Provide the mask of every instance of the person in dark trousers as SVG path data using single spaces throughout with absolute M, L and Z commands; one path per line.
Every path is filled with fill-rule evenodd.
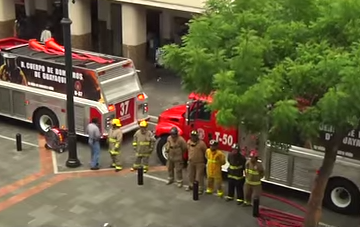
M 91 149 L 91 160 L 90 167 L 91 165 L 91 170 L 98 170 L 99 168 L 100 145 L 101 132 L 98 125 L 98 120 L 97 118 L 93 118 L 86 128 L 86 132 L 89 136 L 88 143 Z
M 225 199 L 227 200 L 225 201 L 230 201 L 234 200 L 235 190 L 236 192 L 237 200 L 236 200 L 238 205 L 239 205 L 243 204 L 244 194 L 243 190 L 245 178 L 244 177 L 244 171 L 245 167 L 246 159 L 241 153 L 241 151 L 238 145 L 234 144 L 232 147 L 232 151 L 228 156 L 229 167 L 228 168 L 228 194 Z

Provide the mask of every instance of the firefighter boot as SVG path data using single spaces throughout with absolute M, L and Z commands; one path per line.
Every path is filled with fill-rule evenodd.
M 213 190 L 211 188 L 207 188 L 206 193 L 207 194 L 213 194 Z
M 228 201 L 233 201 L 234 198 L 229 196 L 226 196 L 225 199 L 228 203 Z
M 111 168 L 115 168 L 117 166 L 115 165 L 117 164 L 113 163 L 108 167 Z
M 169 179 L 166 184 L 166 185 L 170 185 L 174 183 L 174 180 Z
M 237 205 L 241 205 L 245 202 L 241 199 L 237 199 L 236 202 L 237 200 Z
M 220 198 L 222 198 L 224 193 L 223 192 L 222 190 L 218 190 L 217 192 L 217 196 Z
M 188 185 L 185 189 L 187 191 L 191 191 L 192 190 L 192 186 Z
M 183 187 L 183 183 L 182 182 L 178 182 L 177 185 L 178 188 L 182 188 Z

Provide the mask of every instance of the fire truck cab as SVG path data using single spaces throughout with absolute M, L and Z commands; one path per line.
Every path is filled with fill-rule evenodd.
M 40 133 L 44 133 L 51 127 L 66 128 L 66 98 L 67 82 L 65 66 L 64 48 L 51 39 L 42 44 L 35 40 L 21 40 L 14 38 L 0 39 L 0 115 L 34 124 Z M 106 137 L 112 119 L 117 118 L 121 119 L 123 133 L 128 132 L 138 128 L 138 121 L 148 119 L 148 98 L 142 89 L 137 72 L 131 59 L 116 56 L 112 56 L 83 50 L 73 49 L 72 56 L 73 68 L 72 72 L 74 91 L 75 128 L 77 134 L 86 136 L 85 128 L 92 118 L 98 118 L 103 137 Z
M 167 138 L 172 127 L 177 127 L 180 133 L 185 139 L 189 139 L 190 130 L 198 130 L 200 136 L 208 145 L 209 139 L 215 139 L 219 141 L 219 148 L 227 155 L 230 150 L 232 145 L 239 142 L 241 147 L 247 146 L 250 148 L 254 147 L 257 143 L 252 135 L 246 135 L 237 128 L 224 128 L 216 123 L 216 111 L 211 112 L 206 108 L 206 104 L 212 101 L 211 96 L 203 96 L 192 93 L 189 96 L 190 101 L 185 104 L 173 107 L 162 112 L 159 117 L 155 133 L 158 140 L 156 149 L 158 156 L 162 163 L 166 164 L 167 156 L 164 147 Z M 321 166 L 324 155 L 324 147 L 319 145 L 313 145 L 311 149 L 292 145 L 276 143 L 264 140 L 265 147 L 259 151 L 260 157 L 266 170 L 264 179 L 262 181 L 268 183 L 307 193 L 310 193 L 313 182 Z M 360 208 L 360 176 L 358 173 L 360 169 L 360 130 L 354 130 L 343 140 L 343 144 L 338 152 L 338 156 L 331 176 L 327 185 L 324 198 L 324 204 L 329 208 L 339 213 L 350 214 L 357 213 Z M 327 126 L 319 129 L 322 139 L 325 140 L 331 136 L 332 128 Z M 227 171 L 228 163 L 221 167 L 225 173 Z

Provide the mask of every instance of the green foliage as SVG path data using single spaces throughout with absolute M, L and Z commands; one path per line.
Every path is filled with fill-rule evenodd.
M 332 124 L 339 132 L 344 133 L 359 126 L 360 112 L 360 45 L 360 1 L 356 0 L 271 0 L 208 0 L 204 14 L 191 20 L 189 34 L 184 37 L 182 46 L 172 45 L 164 47 L 165 54 L 164 58 L 165 66 L 181 74 L 185 90 L 206 94 L 216 90 L 213 101 L 209 108 L 218 110 L 217 119 L 219 123 L 226 126 L 244 124 L 250 131 L 261 132 L 270 121 L 271 125 L 269 132 L 278 139 L 285 140 L 294 133 L 299 133 L 303 139 L 315 138 L 320 124 Z M 306 99 L 309 103 L 305 108 L 301 108 L 298 98 Z

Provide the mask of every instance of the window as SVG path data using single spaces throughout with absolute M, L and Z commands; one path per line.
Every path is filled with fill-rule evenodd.
M 211 115 L 211 111 L 206 107 L 206 103 L 202 102 L 199 103 L 198 111 L 198 115 L 197 117 L 199 120 L 210 121 Z

